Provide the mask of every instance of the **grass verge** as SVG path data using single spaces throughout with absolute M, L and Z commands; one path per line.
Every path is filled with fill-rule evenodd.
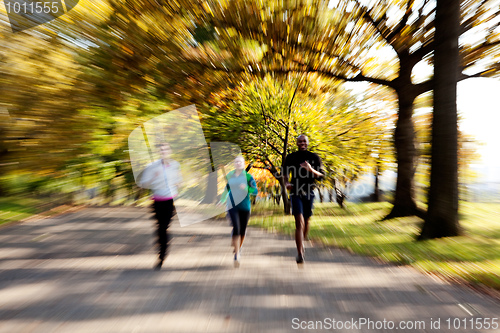
M 406 217 L 380 222 L 380 219 L 390 211 L 391 205 L 386 203 L 371 203 L 349 204 L 345 210 L 332 203 L 322 203 L 316 204 L 310 227 L 310 239 L 328 246 L 344 248 L 354 253 L 375 257 L 385 262 L 412 266 L 420 271 L 440 276 L 458 282 L 465 282 L 473 286 L 487 286 L 500 291 L 500 204 L 492 203 L 472 203 L 462 202 L 460 208 L 460 223 L 464 230 L 464 236 L 415 242 L 423 220 L 416 217 Z M 293 216 L 284 216 L 281 207 L 260 204 L 254 209 L 251 224 L 271 231 L 293 236 L 295 228 Z
M 52 216 L 60 213 L 68 208 L 61 199 L 47 198 L 37 198 L 22 196 L 10 196 L 6 197 L 0 198 L 0 226 L 4 226 L 7 224 L 27 219 L 36 215 L 45 216 Z

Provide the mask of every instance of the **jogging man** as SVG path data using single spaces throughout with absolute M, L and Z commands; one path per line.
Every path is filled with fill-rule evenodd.
M 170 147 L 167 143 L 163 142 L 158 145 L 161 158 L 149 164 L 142 173 L 139 184 L 141 187 L 153 189 L 153 209 L 157 222 L 158 261 L 154 268 L 156 270 L 160 270 L 163 264 L 168 248 L 170 236 L 167 231 L 175 211 L 174 200 L 178 193 L 177 187 L 182 181 L 179 163 L 171 158 L 172 151 Z
M 300 135 L 297 140 L 298 151 L 290 154 L 285 158 L 284 173 L 284 179 L 286 188 L 290 190 L 290 194 L 292 213 L 294 215 L 296 228 L 295 237 L 298 255 L 296 260 L 298 264 L 304 263 L 304 247 L 303 243 L 307 236 L 309 229 L 309 221 L 312 213 L 314 197 L 315 181 L 324 178 L 324 172 L 322 162 L 318 155 L 307 150 L 309 141 L 306 135 Z

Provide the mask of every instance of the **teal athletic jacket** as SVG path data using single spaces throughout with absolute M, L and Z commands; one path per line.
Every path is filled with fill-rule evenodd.
M 251 211 L 251 205 L 250 196 L 256 196 L 258 192 L 255 180 L 252 175 L 247 172 L 243 170 L 240 175 L 236 176 L 234 170 L 228 173 L 226 181 L 227 181 L 226 186 L 221 198 L 221 202 L 223 203 L 227 201 L 227 205 L 228 209 L 235 207 L 239 210 L 246 211 Z M 242 185 L 244 185 L 242 189 Z

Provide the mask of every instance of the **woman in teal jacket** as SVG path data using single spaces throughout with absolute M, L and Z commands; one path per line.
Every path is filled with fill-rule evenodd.
M 250 174 L 245 171 L 245 161 L 241 155 L 235 158 L 234 163 L 235 170 L 227 174 L 227 183 L 226 188 L 221 198 L 221 202 L 226 202 L 228 215 L 229 216 L 233 227 L 232 238 L 232 245 L 234 249 L 234 257 L 235 265 L 239 264 L 240 256 L 240 249 L 244 240 L 251 210 L 251 203 L 250 196 L 256 196 L 258 192 L 255 180 Z

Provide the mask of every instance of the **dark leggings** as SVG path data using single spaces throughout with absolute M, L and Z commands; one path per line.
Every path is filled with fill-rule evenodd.
M 245 236 L 246 230 L 248 223 L 250 215 L 250 211 L 238 210 L 240 209 L 235 208 L 231 208 L 228 212 L 229 215 L 232 223 L 233 229 L 233 236 Z
M 159 259 L 163 260 L 167 251 L 168 244 L 169 238 L 167 231 L 174 212 L 173 200 L 168 200 L 166 201 L 154 201 L 153 206 L 155 217 L 157 220 L 157 243 L 159 247 Z

